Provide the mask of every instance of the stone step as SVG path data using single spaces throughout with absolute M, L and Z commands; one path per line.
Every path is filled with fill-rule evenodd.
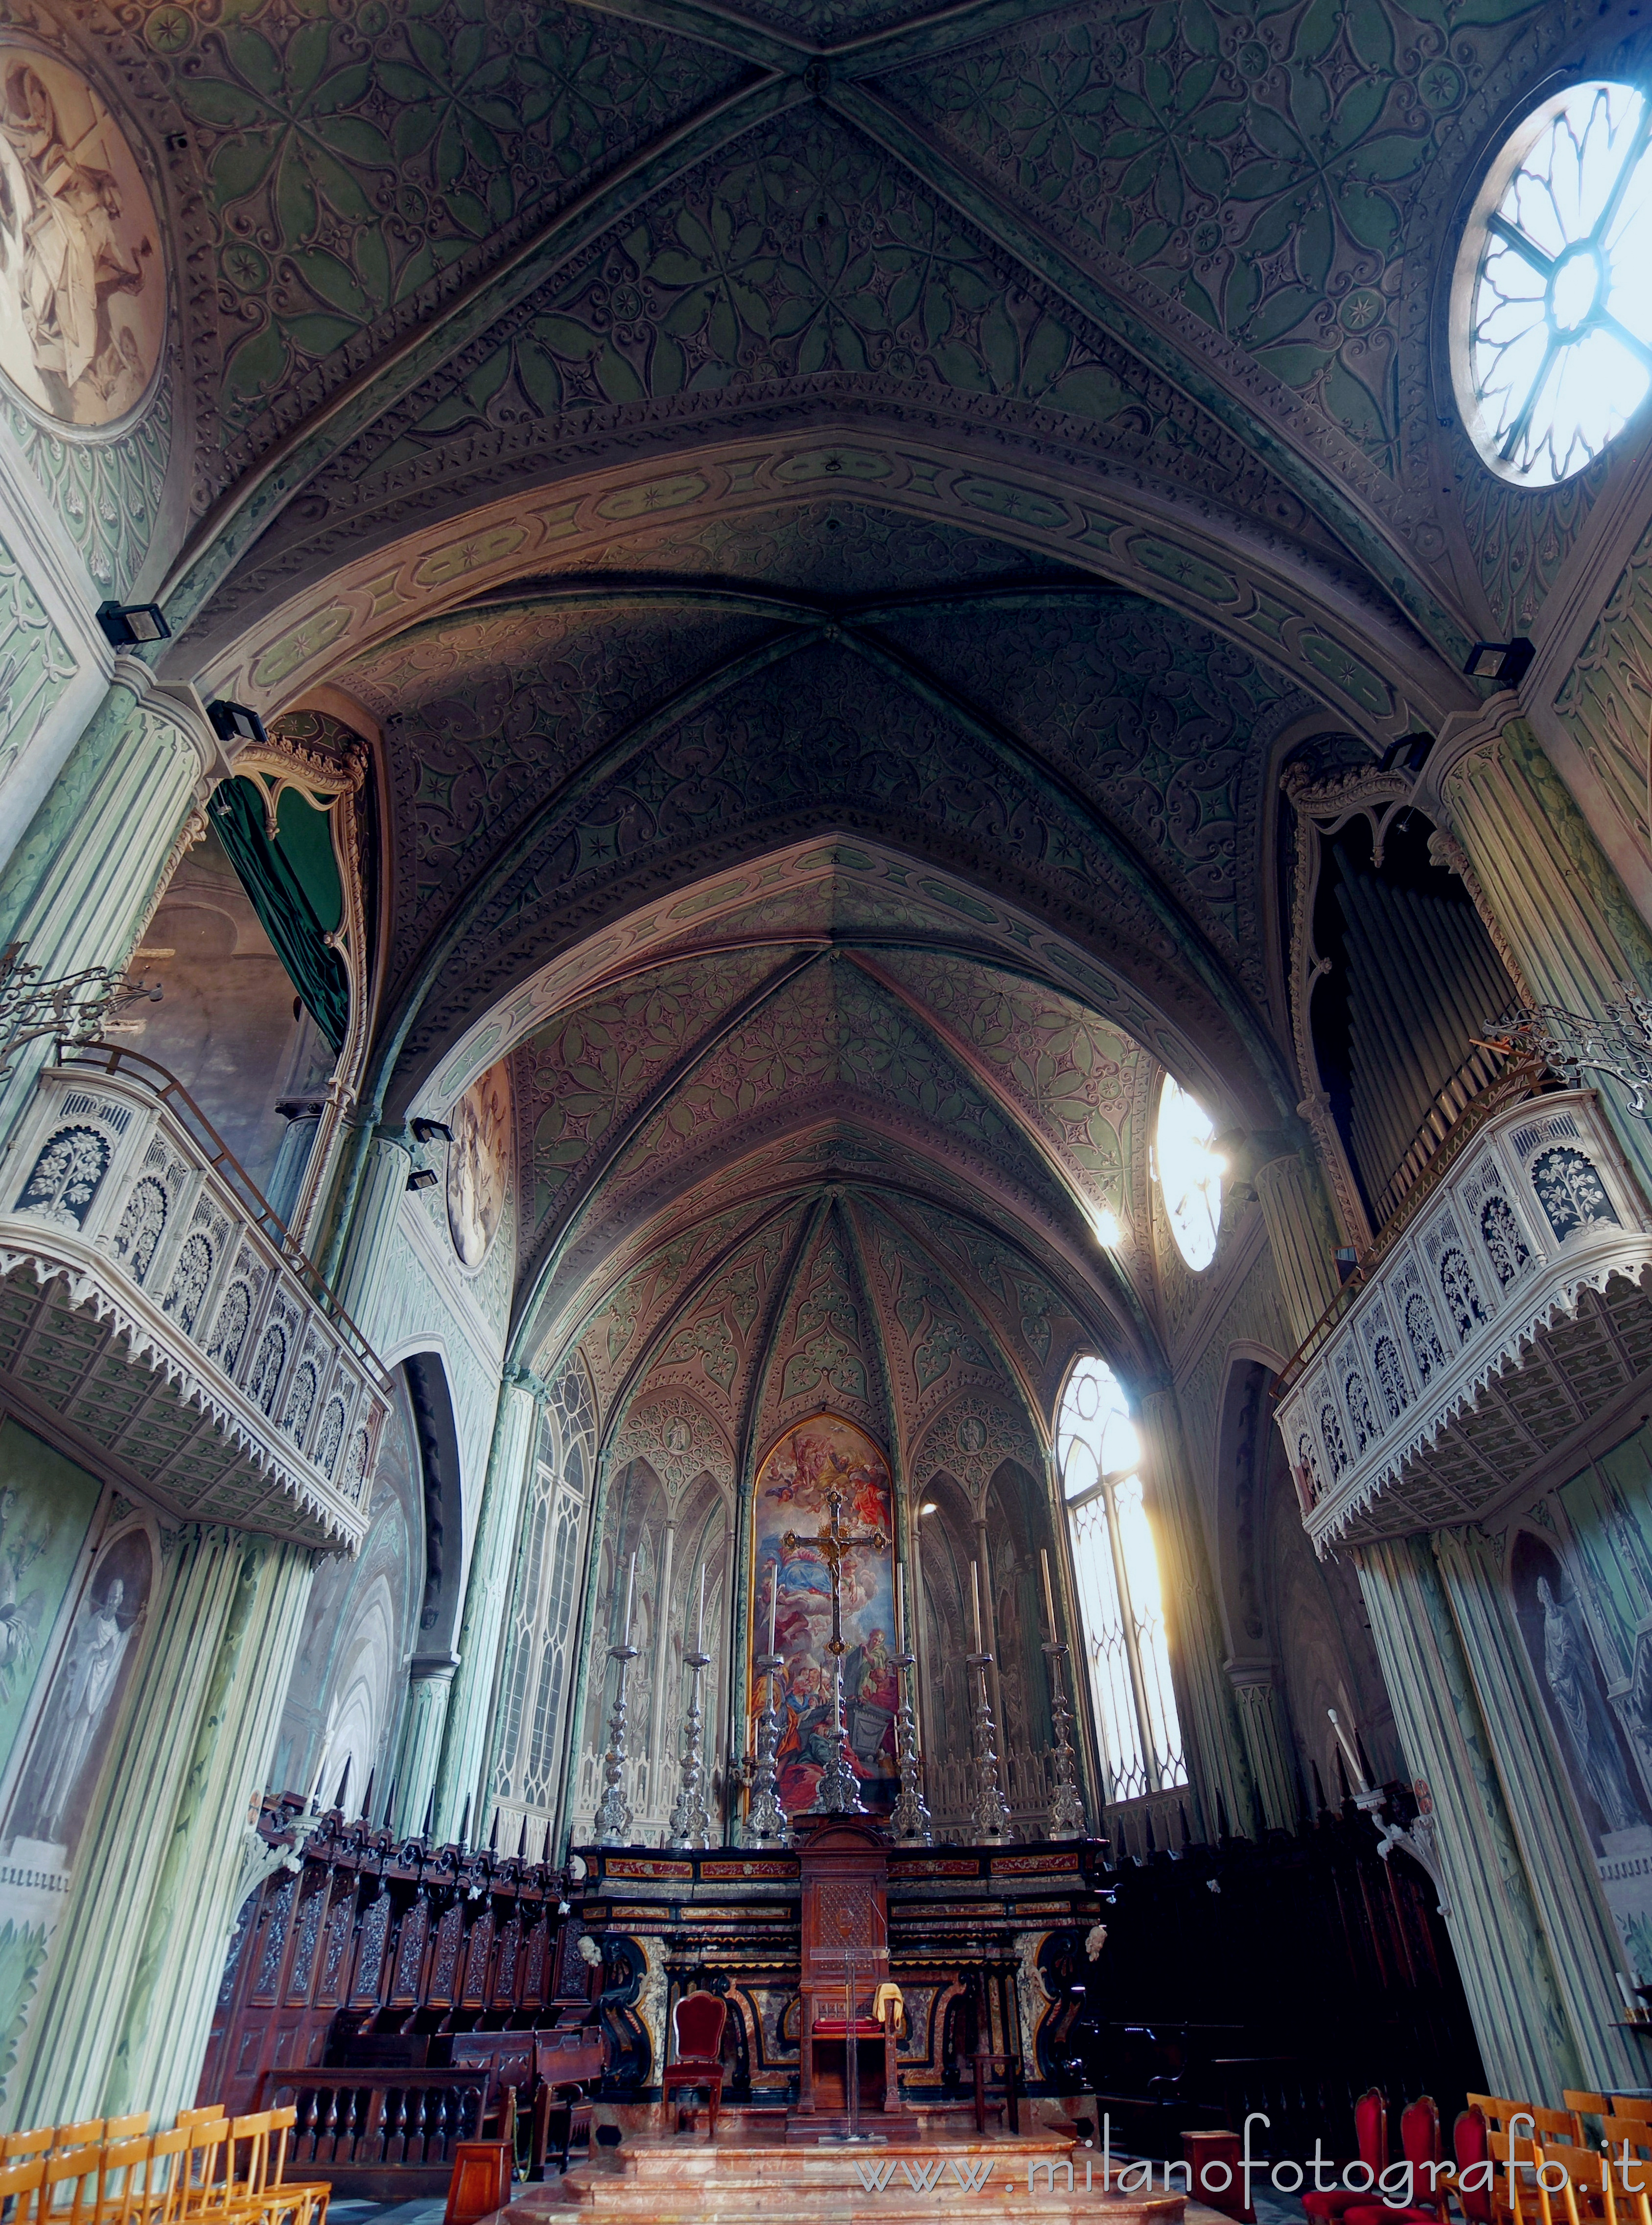
M 1118 2196 L 1084 2184 L 1086 2152 L 1056 2137 L 922 2139 L 849 2150 L 674 2139 L 632 2141 L 575 2167 L 566 2177 L 525 2189 L 491 2225 L 917 2225 L 990 2215 L 1039 2225 L 1184 2225 L 1185 2199 L 1180 2195 Z M 1075 2185 L 1067 2191 L 1063 2165 L 1073 2160 Z M 1045 2185 L 1047 2165 L 1055 2165 L 1054 2187 Z

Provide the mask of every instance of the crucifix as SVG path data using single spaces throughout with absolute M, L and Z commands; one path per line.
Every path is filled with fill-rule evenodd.
M 841 1630 L 841 1568 L 845 1555 L 852 1550 L 865 1548 L 880 1552 L 887 1550 L 890 1540 L 881 1529 L 861 1536 L 851 1536 L 841 1528 L 842 1495 L 834 1490 L 828 1496 L 829 1522 L 813 1537 L 800 1538 L 796 1532 L 787 1531 L 782 1542 L 787 1554 L 794 1553 L 801 1544 L 813 1544 L 827 1564 L 831 1580 L 832 1633 L 826 1648 L 833 1661 L 834 1682 L 832 1758 L 823 1768 L 811 1813 L 864 1813 L 848 1741 L 844 1709 L 843 1658 L 846 1650 Z

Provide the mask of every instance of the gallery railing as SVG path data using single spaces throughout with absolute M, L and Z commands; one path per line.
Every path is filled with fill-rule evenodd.
M 55 1409 L 170 1508 L 187 1519 L 221 1520 L 310 1544 L 354 1546 L 364 1534 L 374 1457 L 389 1405 L 384 1371 L 364 1336 L 176 1078 L 138 1053 L 103 1044 L 63 1048 L 57 1063 L 43 1068 L 0 1164 L 0 1275 L 13 1281 L 13 1298 L 0 1325 L 0 1363 L 30 1353 L 58 1390 Z
M 1514 1491 L 1531 1463 L 1558 1453 L 1652 1363 L 1652 1305 L 1641 1290 L 1643 1274 L 1652 1280 L 1652 1223 L 1593 1092 L 1566 1090 L 1506 1103 L 1475 1127 L 1283 1375 L 1276 1411 L 1310 1536 L 1322 1547 L 1340 1536 L 1354 1541 L 1472 1520 Z M 1505 1378 L 1522 1382 L 1517 1412 L 1510 1407 Z

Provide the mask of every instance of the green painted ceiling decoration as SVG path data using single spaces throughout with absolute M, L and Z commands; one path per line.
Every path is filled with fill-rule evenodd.
M 1401 302 L 1403 263 L 1421 185 L 1488 70 L 1541 9 L 1541 0 L 1291 0 L 1258 10 L 1201 0 L 1152 0 L 1152 3 L 1047 24 L 902 72 L 885 90 L 942 137 L 997 176 L 1136 288 L 1175 301 L 1208 330 L 1245 351 L 1285 389 L 1312 404 L 1388 478 L 1402 467 Z
M 142 10 L 142 36 L 187 125 L 200 168 L 206 231 L 213 245 L 221 354 L 217 403 L 226 466 L 238 464 L 393 339 L 421 325 L 456 284 L 479 274 L 590 179 L 741 77 L 740 65 L 712 49 L 568 7 L 543 6 L 528 21 L 514 0 L 375 0 L 347 13 L 273 0 L 205 11 L 162 0 Z
M 1229 1127 L 1293 1137 L 1302 1093 L 1278 980 L 1277 760 L 1307 738 L 1349 764 L 1477 707 L 1467 646 L 1539 624 L 1622 460 L 1541 498 L 1496 484 L 1465 449 L 1441 369 L 1449 255 L 1489 148 L 1554 70 L 1640 66 L 1628 0 L 1587 16 L 1525 0 L 142 0 L 95 17 L 98 69 L 151 168 L 174 288 L 171 339 L 149 415 L 105 441 L 30 452 L 97 579 L 161 599 L 174 627 L 155 674 L 282 715 L 357 702 L 375 744 L 385 928 L 363 1099 L 388 1132 L 415 1110 L 440 1117 L 495 1059 L 510 1059 L 519 1132 L 510 1355 L 548 1375 L 581 1351 L 610 1433 L 649 1399 L 691 1401 L 737 1465 L 778 1423 L 831 1403 L 904 1452 L 971 1398 L 1024 1442 L 1083 1345 L 1157 1376 L 1199 1286 L 1160 1277 L 1147 1167 L 1153 1093 L 1170 1069 Z
M 714 666 L 769 630 L 757 618 L 671 605 L 652 612 L 607 609 L 594 599 L 589 605 L 516 608 L 454 618 L 394 639 L 351 668 L 349 685 L 388 725 L 399 839 L 392 966 L 401 971 L 472 873 L 567 775 L 655 697 L 667 665 Z

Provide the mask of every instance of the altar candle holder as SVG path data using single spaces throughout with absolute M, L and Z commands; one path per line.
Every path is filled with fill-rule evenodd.
M 627 1702 L 626 1686 L 630 1663 L 637 1658 L 639 1650 L 627 1644 L 608 1648 L 609 1658 L 618 1664 L 619 1673 L 615 1701 L 609 1724 L 610 1741 L 604 1762 L 604 1787 L 592 1821 L 595 1842 L 601 1847 L 621 1847 L 631 1844 L 632 1810 L 625 1793 Z
M 744 1832 L 746 1844 L 786 1848 L 794 1843 L 789 1820 L 778 1797 L 775 1761 L 779 1734 L 779 1721 L 774 1705 L 774 1678 L 782 1664 L 782 1656 L 773 1651 L 756 1658 L 756 1667 L 765 1680 L 764 1704 L 758 1719 L 755 1757 Z
M 934 1843 L 931 1816 L 923 1797 L 911 1680 L 916 1658 L 907 1641 L 903 1568 L 897 1560 L 895 1573 L 895 1604 L 898 1703 L 896 1721 L 897 1766 L 900 1789 L 889 1816 L 891 1838 L 896 1844 L 930 1846 Z
M 1051 1711 L 1054 1735 L 1052 1757 L 1054 1781 L 1048 1810 L 1045 1836 L 1051 1840 L 1079 1839 L 1086 1835 L 1086 1814 L 1076 1781 L 1075 1757 L 1070 1736 L 1073 1716 L 1065 1695 L 1061 1662 L 1069 1651 L 1065 1645 L 1050 1640 L 1041 1646 L 1048 1663 L 1052 1689 Z
M 667 1844 L 674 1849 L 706 1849 L 712 1844 L 712 1822 L 704 1791 L 703 1727 L 700 1692 L 702 1673 L 712 1659 L 700 1648 L 698 1639 L 695 1651 L 685 1657 L 685 1665 L 692 1673 L 691 1694 L 686 1720 L 679 1794 L 668 1821 Z
M 979 1674 L 979 1696 L 974 1716 L 974 1742 L 977 1792 L 970 1815 L 975 1843 L 1008 1843 L 1015 1838 L 1008 1805 L 999 1782 L 995 1727 L 988 1691 L 987 1672 L 994 1658 L 989 1651 L 979 1651 L 966 1657 L 967 1665 Z
M 823 1767 L 810 1813 L 864 1815 L 866 1811 L 860 1797 L 858 1777 L 853 1767 L 844 1710 L 843 1662 L 844 1647 L 841 1640 L 828 1643 L 833 1659 L 834 1686 L 832 1757 Z

